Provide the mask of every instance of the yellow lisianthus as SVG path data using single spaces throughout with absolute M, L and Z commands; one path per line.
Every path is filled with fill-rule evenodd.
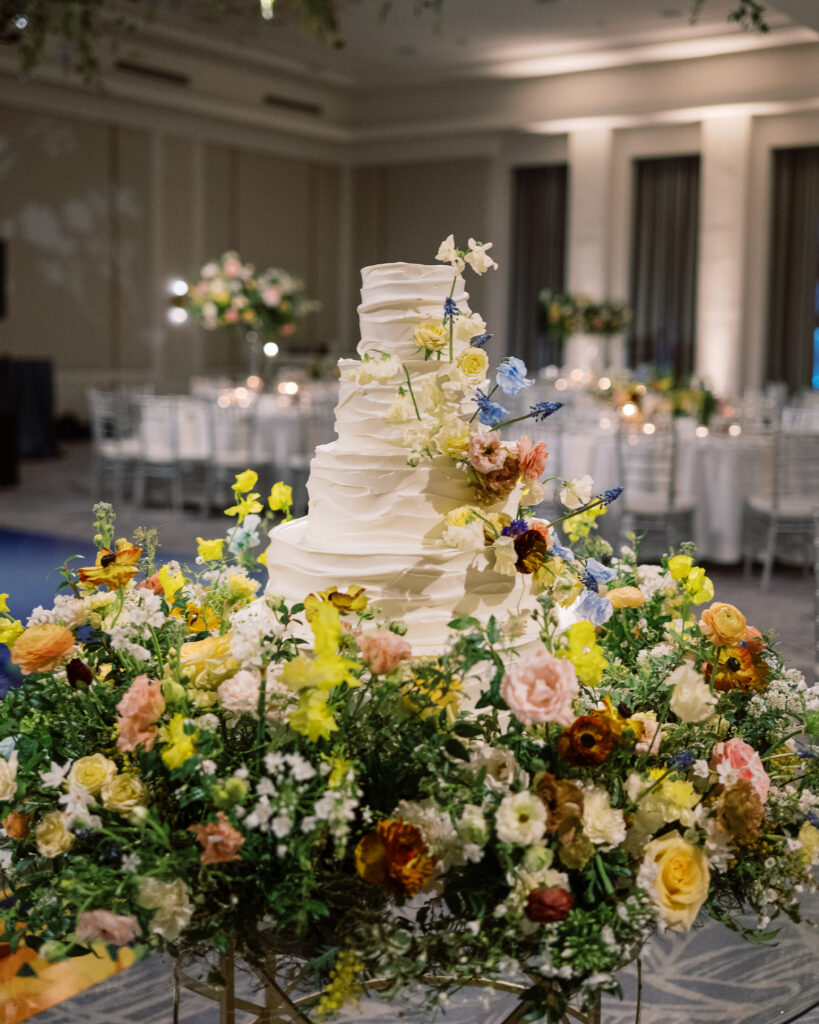
M 327 698 L 321 691 L 310 688 L 303 691 L 300 695 L 299 707 L 289 715 L 289 723 L 292 729 L 307 737 L 313 742 L 317 742 L 321 737 L 326 739 L 338 728 L 333 715 L 327 704 Z
M 229 516 L 237 516 L 240 524 L 250 513 L 258 513 L 262 511 L 263 507 L 258 500 L 260 493 L 252 492 L 238 499 L 235 505 L 225 509 L 225 514 Z
M 233 489 L 241 493 L 245 493 L 252 490 L 258 480 L 258 473 L 251 469 L 248 469 L 236 475 Z
M 281 511 L 288 515 L 292 506 L 292 487 L 280 481 L 273 484 L 268 500 L 268 504 L 271 511 Z
M 161 756 L 163 761 L 168 768 L 173 769 L 181 767 L 186 761 L 196 753 L 195 743 L 199 735 L 199 729 L 190 734 L 185 732 L 186 717 L 180 713 L 176 713 L 166 725 L 162 727 L 160 735 L 167 745 L 163 750 Z
M 159 570 L 157 575 L 162 586 L 166 601 L 171 604 L 184 585 L 185 581 L 184 575 L 179 570 L 173 574 L 166 563 Z
M 211 540 L 207 540 L 197 536 L 197 555 L 204 561 L 215 561 L 220 560 L 223 556 L 223 547 L 225 542 L 223 538 L 219 538 Z

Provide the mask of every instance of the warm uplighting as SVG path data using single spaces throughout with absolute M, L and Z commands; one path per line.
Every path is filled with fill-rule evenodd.
M 226 408 L 230 406 L 231 400 L 229 394 L 225 392 L 221 392 L 217 400 L 217 403 L 220 408 Z
M 647 435 L 651 435 L 655 433 L 656 429 L 655 424 L 649 422 L 643 425 L 643 433 Z
M 268 341 L 263 346 L 262 350 L 265 356 L 272 358 L 277 355 L 279 351 L 279 347 L 275 341 Z
M 180 297 L 185 296 L 189 290 L 188 283 L 181 279 L 173 279 L 169 285 L 169 290 L 172 295 Z
M 740 424 L 733 423 L 728 426 L 728 434 L 733 437 L 740 436 L 742 432 L 742 428 Z
M 608 390 L 611 386 L 611 380 L 607 377 L 601 377 L 598 381 L 598 386 L 599 390 L 603 391 Z
M 296 395 L 299 391 L 299 384 L 295 381 L 283 381 L 278 384 L 277 389 L 280 394 L 291 396 Z
M 184 308 L 176 306 L 171 306 L 167 312 L 168 320 L 172 323 L 178 325 L 184 323 L 188 320 L 188 313 Z
M 698 425 L 695 430 L 695 435 L 700 438 L 704 438 L 709 435 L 709 431 L 708 427 L 703 425 Z
M 624 417 L 629 418 L 635 416 L 637 412 L 637 407 L 634 403 L 630 402 L 626 402 L 622 407 L 621 411 Z
M 240 386 L 235 389 L 235 395 L 236 399 L 240 402 L 248 397 L 248 392 L 247 388 Z

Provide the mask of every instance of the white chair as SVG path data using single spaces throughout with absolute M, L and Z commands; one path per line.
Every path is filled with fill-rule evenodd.
M 258 429 L 258 420 L 255 406 L 244 407 L 236 405 L 222 406 L 213 403 L 209 408 L 211 454 L 206 476 L 207 504 L 211 505 L 215 499 L 217 504 L 226 502 L 230 497 L 230 488 L 236 475 L 247 469 L 255 469 L 262 479 L 260 485 L 263 490 L 267 480 L 270 457 L 263 453 L 257 439 Z
M 86 393 L 92 437 L 92 464 L 91 487 L 92 497 L 96 500 L 103 497 L 106 483 L 110 480 L 112 484 L 113 500 L 116 506 L 125 498 L 126 478 L 133 474 L 140 451 L 140 443 L 127 403 L 123 402 L 121 393 L 89 389 Z
M 763 487 L 746 500 L 743 512 L 743 542 L 746 576 L 750 571 L 752 562 L 760 557 L 763 564 L 761 587 L 765 590 L 769 589 L 776 553 L 786 554 L 807 568 L 812 563 L 813 523 L 814 508 L 819 504 L 819 432 L 782 430 L 775 433 L 772 466 L 768 487 Z
M 616 442 L 618 474 L 624 492 L 615 507 L 620 517 L 620 533 L 631 532 L 657 540 L 661 546 L 660 554 L 694 537 L 694 500 L 679 494 L 679 438 L 673 422 L 669 424 L 652 424 L 654 430 L 647 434 L 640 425 L 622 423 L 618 428 Z

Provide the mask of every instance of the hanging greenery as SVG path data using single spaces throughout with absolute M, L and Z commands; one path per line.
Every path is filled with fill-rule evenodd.
M 100 80 L 100 64 L 97 50 L 101 36 L 117 37 L 134 30 L 142 23 L 156 18 L 160 8 L 159 0 L 0 0 L 0 40 L 17 48 L 23 73 L 29 73 L 40 62 L 47 42 L 52 39 L 62 42 L 66 64 L 86 81 L 93 82 Z M 338 0 L 273 0 L 270 8 L 276 15 L 300 23 L 311 33 L 330 46 L 341 48 L 344 44 L 338 13 Z M 187 14 L 212 22 L 242 15 L 244 19 L 261 13 L 258 0 L 191 0 L 183 6 Z M 769 32 L 765 4 L 757 0 L 736 0 L 736 5 L 728 15 L 728 20 L 750 30 Z M 444 15 L 447 0 L 414 0 L 415 14 L 433 9 L 441 19 Z M 691 22 L 697 20 L 709 0 L 691 0 Z M 395 0 L 381 0 L 380 17 L 387 17 Z

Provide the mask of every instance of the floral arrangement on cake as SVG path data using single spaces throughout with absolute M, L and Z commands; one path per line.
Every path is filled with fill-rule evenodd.
M 714 600 L 713 586 L 687 550 L 644 566 L 631 548 L 602 564 L 593 528 L 598 505 L 566 522 L 568 549 L 552 535 L 552 580 L 536 601 L 537 642 L 519 654 L 513 645 L 522 623 L 461 617 L 451 622 L 451 643 L 437 657 L 414 658 L 401 621 L 380 622 L 364 588 L 343 580 L 289 608 L 277 596 L 256 597 L 254 520 L 263 510 L 254 472 L 237 479 L 227 538 L 201 539 L 195 565 L 157 564 L 155 535 L 116 540 L 111 506 L 95 506 L 96 564 L 63 569 L 65 587 L 50 608 L 37 607 L 24 626 L 0 599 L 0 634 L 23 678 L 0 705 L 0 865 L 7 894 L 0 917 L 13 949 L 23 940 L 50 961 L 78 955 L 98 942 L 183 952 L 206 944 L 264 967 L 271 949 L 317 987 L 298 1004 L 323 1019 L 363 993 L 374 978 L 393 998 L 436 976 L 425 998 L 437 1004 L 443 989 L 494 982 L 518 993 L 527 1019 L 557 1020 L 570 1001 L 579 1006 L 617 988 L 616 973 L 657 929 L 688 930 L 702 911 L 759 941 L 782 914 L 799 921 L 799 892 L 816 884 L 810 869 L 819 861 L 819 690 L 783 664 L 770 637 L 749 625 L 738 608 Z M 287 489 L 276 484 L 268 508 L 290 514 Z M 740 916 L 748 909 L 758 917 L 749 929 Z
M 307 296 L 303 281 L 281 268 L 269 268 L 258 272 L 251 263 L 244 263 L 236 252 L 230 251 L 202 266 L 199 281 L 190 288 L 185 302 L 188 313 L 209 331 L 228 326 L 238 326 L 284 336 L 292 334 L 300 322 L 310 313 L 320 308 L 320 304 Z
M 585 294 L 556 292 L 549 289 L 543 289 L 539 295 L 539 301 L 545 312 L 548 329 L 557 339 L 564 340 L 574 334 L 583 333 L 609 336 L 620 333 L 627 327 L 631 317 L 631 309 L 625 301 L 611 300 L 595 301 Z

